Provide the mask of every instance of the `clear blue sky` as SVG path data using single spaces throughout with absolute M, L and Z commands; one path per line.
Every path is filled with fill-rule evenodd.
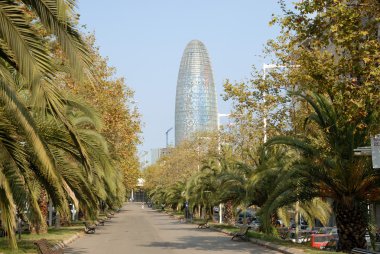
M 193 39 L 201 40 L 207 47 L 211 60 L 216 88 L 218 95 L 223 94 L 223 84 L 227 78 L 233 81 L 241 81 L 249 78 L 252 65 L 262 66 L 264 60 L 259 57 L 267 40 L 275 37 L 280 29 L 268 26 L 272 13 L 279 14 L 280 10 L 277 0 L 115 0 L 110 2 L 87 0 L 78 0 L 78 9 L 81 24 L 86 24 L 89 31 L 95 31 L 96 38 L 102 55 L 109 57 L 109 64 L 117 68 L 117 75 L 126 78 L 127 85 L 135 91 L 135 96 L 144 124 L 142 137 L 143 143 L 139 149 L 141 154 L 151 149 L 165 146 L 165 131 L 174 125 L 175 94 L 178 71 L 183 51 L 187 43 Z M 218 103 L 219 113 L 228 113 L 232 107 L 218 96 Z M 170 142 L 174 143 L 174 131 L 170 135 Z

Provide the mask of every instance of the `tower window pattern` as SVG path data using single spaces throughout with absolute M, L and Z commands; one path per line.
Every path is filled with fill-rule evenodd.
M 217 109 L 216 94 L 211 65 L 207 50 L 203 43 L 197 40 L 194 40 L 189 42 L 184 51 L 181 61 L 178 77 L 176 93 L 175 122 L 175 144 L 177 145 L 182 141 L 191 137 L 195 132 L 204 131 L 212 131 L 217 130 Z

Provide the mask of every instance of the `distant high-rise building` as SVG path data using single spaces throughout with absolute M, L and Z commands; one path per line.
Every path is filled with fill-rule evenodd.
M 155 163 L 162 157 L 169 155 L 171 150 L 170 148 L 158 148 L 154 149 L 151 149 L 151 159 L 150 163 L 153 164 Z
M 185 49 L 182 57 L 178 77 L 176 95 L 175 120 L 175 145 L 180 144 L 183 140 L 187 139 L 196 132 L 203 131 L 212 131 L 217 130 L 217 107 L 216 94 L 211 65 L 207 50 L 203 43 L 197 40 L 193 40 L 188 43 Z

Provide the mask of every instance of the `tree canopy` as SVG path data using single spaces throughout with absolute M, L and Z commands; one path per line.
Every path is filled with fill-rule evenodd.
M 131 105 L 133 94 L 124 84 L 122 79 L 111 81 L 114 74 L 103 59 L 93 50 L 93 46 L 85 41 L 76 27 L 75 1 L 24 1 L 1 1 L 0 6 L 0 139 L 0 155 L 2 159 L 0 165 L 0 218 L 12 248 L 17 248 L 15 236 L 15 215 L 22 216 L 27 210 L 28 220 L 39 231 L 46 230 L 46 220 L 47 202 L 49 198 L 58 212 L 63 216 L 68 216 L 69 203 L 74 203 L 89 217 L 95 217 L 102 201 L 112 208 L 120 206 L 124 200 L 126 186 L 122 179 L 133 178 L 124 172 L 137 167 L 136 151 L 139 129 L 139 115 L 136 108 Z M 88 83 L 95 84 L 104 91 L 108 91 L 108 95 L 104 96 L 99 92 L 92 94 L 93 98 L 82 101 L 88 91 L 83 89 Z M 81 88 L 76 93 L 71 88 Z M 100 104 L 90 103 L 98 99 Z

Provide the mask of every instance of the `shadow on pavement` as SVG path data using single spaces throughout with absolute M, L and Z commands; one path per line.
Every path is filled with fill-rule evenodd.
M 240 252 L 256 254 L 266 254 L 273 253 L 273 250 L 263 248 L 257 249 L 253 249 L 252 243 L 237 241 L 231 241 L 230 238 L 224 237 L 211 237 L 203 236 L 199 237 L 195 236 L 190 236 L 186 237 L 179 238 L 180 242 L 152 242 L 147 245 L 142 245 L 143 247 L 160 248 L 176 250 L 185 250 L 183 249 L 208 251 L 213 252 L 213 251 L 218 253 L 224 251 L 233 251 L 233 253 L 238 253 Z
M 160 230 L 175 230 L 184 231 L 182 230 L 191 231 L 198 231 L 202 232 L 203 231 L 207 232 L 207 231 L 211 232 L 211 230 L 207 229 L 201 229 L 197 228 L 197 226 L 192 227 L 194 228 L 185 227 L 181 227 L 179 226 L 175 228 L 163 228 Z
M 68 247 L 64 249 L 64 252 L 68 251 L 69 252 L 72 254 L 78 254 L 89 253 L 88 250 L 89 249 L 83 248 L 80 249 L 76 248 L 74 249 L 70 247 Z

